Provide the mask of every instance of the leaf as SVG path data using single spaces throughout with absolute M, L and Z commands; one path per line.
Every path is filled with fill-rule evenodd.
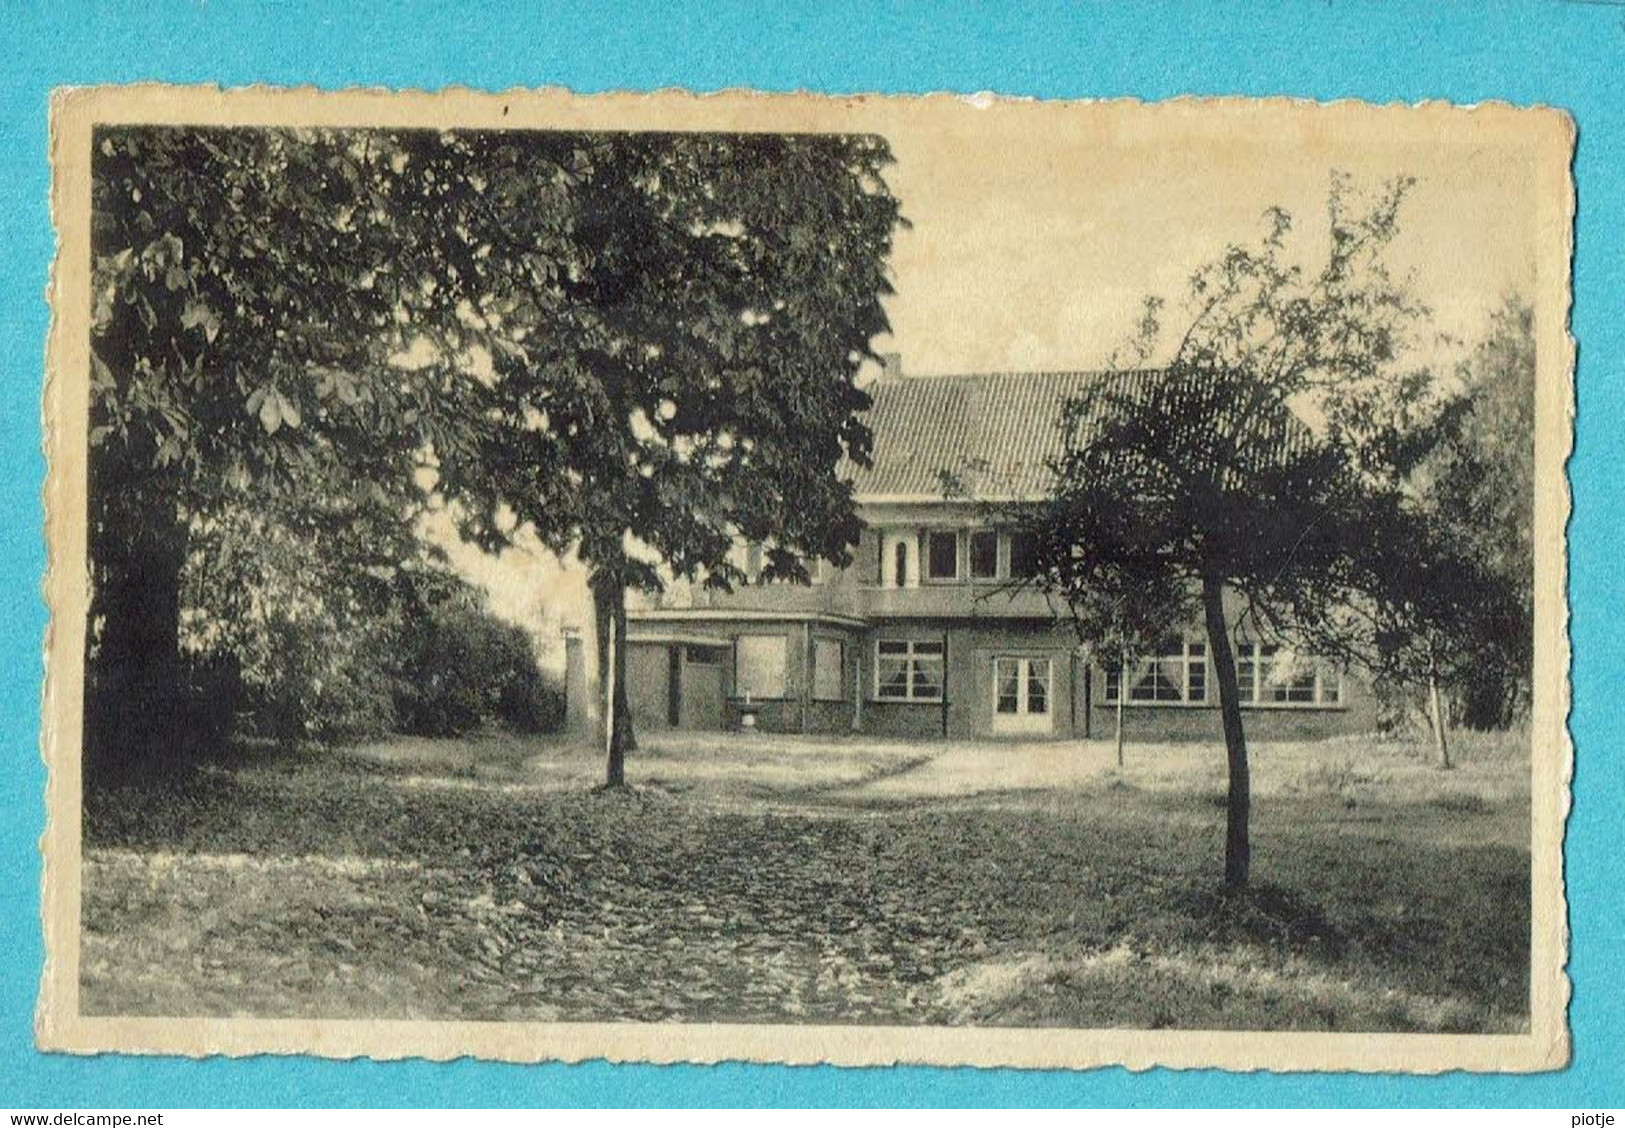
M 207 304 L 199 300 L 193 300 L 183 308 L 180 318 L 180 322 L 183 329 L 189 330 L 201 327 L 207 328 L 212 322 L 218 332 L 218 321 L 213 312 Z
M 523 362 L 528 361 L 528 354 L 522 346 L 504 336 L 493 336 L 490 343 L 495 351 L 512 360 Z
M 280 395 L 275 389 L 271 389 L 263 397 L 259 407 L 258 416 L 261 423 L 268 435 L 274 435 L 280 428 L 283 422 L 282 401 Z
M 91 381 L 93 390 L 100 393 L 110 392 L 116 389 L 116 382 L 110 368 L 93 349 L 91 353 Z

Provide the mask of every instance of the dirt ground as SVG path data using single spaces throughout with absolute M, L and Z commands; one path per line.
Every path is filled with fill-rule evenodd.
M 457 742 L 402 739 L 338 751 L 226 756 L 176 776 L 133 782 L 87 796 L 82 997 L 87 1013 L 592 1020 L 788 1021 L 1373 1030 L 1519 1030 L 1526 1024 L 1529 936 L 1528 759 L 1516 738 L 1462 742 L 1455 771 L 1435 770 L 1419 747 L 1359 740 L 1255 748 L 1255 893 L 1221 897 L 1223 753 L 1212 745 L 1129 745 L 1120 771 L 1111 743 L 947 744 L 692 735 L 652 738 L 628 761 L 629 791 L 595 791 L 601 764 L 591 749 L 499 735 Z

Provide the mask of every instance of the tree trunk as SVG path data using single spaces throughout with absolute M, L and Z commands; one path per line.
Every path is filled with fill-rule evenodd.
M 87 673 L 84 750 L 87 767 L 124 768 L 144 761 L 153 755 L 171 752 L 189 734 L 183 707 L 183 675 L 179 644 L 181 577 L 186 555 L 186 535 L 172 504 L 141 515 L 133 526 L 104 517 L 92 531 L 91 551 L 92 601 L 90 620 L 100 628 L 91 639 Z
M 616 671 L 614 703 L 616 722 L 623 754 L 636 751 L 638 747 L 630 708 L 627 672 L 628 662 L 628 649 L 624 641 L 627 636 L 627 616 L 625 604 L 625 593 L 623 588 L 615 606 Z
M 1126 653 L 1120 656 L 1119 681 L 1116 708 L 1116 762 L 1120 770 L 1125 766 L 1124 743 L 1124 721 L 1125 701 L 1129 691 L 1129 674 Z
M 1452 765 L 1449 751 L 1445 712 L 1443 706 L 1434 660 L 1430 655 L 1428 683 L 1429 703 L 1429 718 L 1433 730 L 1439 768 L 1450 769 Z
M 1250 815 L 1250 779 L 1235 660 L 1224 612 L 1222 579 L 1204 575 L 1202 588 L 1206 630 L 1215 675 L 1219 688 L 1220 706 L 1228 760 L 1228 789 L 1224 886 L 1232 890 L 1243 890 L 1249 885 L 1250 871 L 1249 819 Z
M 627 688 L 625 586 L 615 574 L 599 571 L 590 583 L 593 596 L 597 667 L 601 699 L 601 711 L 607 760 L 606 771 L 606 787 L 619 787 L 625 784 L 625 753 L 633 749 L 631 716 Z

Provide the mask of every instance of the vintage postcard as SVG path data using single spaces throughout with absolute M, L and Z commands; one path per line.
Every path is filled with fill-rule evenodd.
M 46 391 L 51 622 L 44 748 L 50 771 L 39 1045 L 57 1051 L 1075 1067 L 1535 1071 L 1569 1060 L 1562 842 L 1570 772 L 1565 536 L 1573 398 L 1569 304 L 1573 123 L 1559 110 L 1242 100 L 1056 103 L 995 97 L 247 91 L 141 86 L 61 91 L 52 108 L 58 255 Z

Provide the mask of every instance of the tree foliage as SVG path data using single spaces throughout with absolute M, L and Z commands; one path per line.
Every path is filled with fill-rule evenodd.
M 174 740 L 169 717 L 185 674 L 181 659 L 182 575 L 205 547 L 217 552 L 234 530 L 254 539 L 253 514 L 281 508 L 285 524 L 319 554 L 334 546 L 334 529 L 359 520 L 390 532 L 378 549 L 397 545 L 416 493 L 410 472 L 424 447 L 453 444 L 443 407 L 455 390 L 442 374 L 405 372 L 388 362 L 409 322 L 445 314 L 422 283 L 409 186 L 397 174 L 399 138 L 314 131 L 144 128 L 98 130 L 93 168 L 90 546 L 92 594 L 87 745 L 91 755 L 130 754 Z M 248 593 L 209 589 L 209 597 L 228 601 Z M 364 573 L 344 569 L 335 574 L 364 587 Z M 277 583 L 268 579 L 258 594 L 274 599 Z
M 469 457 L 441 459 L 441 488 L 463 502 L 468 535 L 493 546 L 523 527 L 557 550 L 570 550 L 592 571 L 601 657 L 606 636 L 625 637 L 625 590 L 659 591 L 667 575 L 725 588 L 744 578 L 727 554 L 739 538 L 768 544 L 764 574 L 805 581 L 810 559 L 845 562 L 859 532 L 849 484 L 835 473 L 843 459 L 866 461 L 871 438 L 858 415 L 870 402 L 854 381 L 874 335 L 885 328 L 886 260 L 899 211 L 880 174 L 891 158 L 885 142 L 872 137 L 651 135 L 594 141 L 573 168 L 580 194 L 568 222 L 569 258 L 536 300 L 515 303 L 514 294 L 531 292 L 522 278 L 476 305 L 469 319 L 487 328 L 492 373 L 479 389 L 483 427 Z M 623 667 L 612 678 L 623 691 L 612 710 L 610 782 L 620 780 L 619 758 L 631 736 Z
M 276 495 L 254 506 L 247 499 L 192 516 L 187 528 L 187 553 L 181 574 L 180 648 L 185 665 L 222 674 L 205 686 L 215 698 L 215 709 L 235 711 L 238 725 L 249 734 L 289 741 L 378 735 L 395 727 L 394 694 L 399 669 L 395 657 L 403 625 L 432 601 L 435 591 L 456 581 L 423 551 L 396 514 L 380 521 L 381 507 L 352 504 L 337 490 L 332 496 L 301 499 Z M 215 736 L 230 717 L 222 716 L 206 733 Z
M 163 742 L 166 688 L 182 680 L 179 643 L 183 610 L 228 619 L 234 603 L 257 601 L 287 618 L 301 605 L 303 578 L 276 572 L 304 552 L 328 583 L 323 607 L 365 610 L 388 559 L 403 560 L 428 490 L 459 501 L 468 533 L 489 547 L 524 525 L 593 567 L 602 618 L 623 621 L 626 587 L 654 588 L 668 572 L 725 585 L 738 578 L 725 560 L 733 536 L 774 540 L 769 570 L 797 578 L 815 555 L 839 560 L 857 536 L 848 487 L 833 473 L 840 459 L 868 456 L 854 374 L 884 322 L 885 260 L 898 209 L 879 174 L 891 157 L 881 140 L 851 137 L 171 128 L 99 130 L 94 165 L 91 470 L 92 611 L 89 686 L 107 732 L 87 732 L 89 745 Z M 181 576 L 201 558 L 230 545 L 266 564 L 236 593 L 197 588 L 218 606 L 184 606 Z M 248 638 L 227 634 L 220 645 L 252 664 Z
M 1434 524 L 1455 547 L 1469 569 L 1458 574 L 1451 586 L 1468 589 L 1469 612 L 1454 621 L 1450 684 L 1463 722 L 1475 728 L 1505 727 L 1528 710 L 1533 672 L 1534 580 L 1533 508 L 1536 358 L 1532 308 L 1514 295 L 1494 313 L 1488 333 L 1476 345 L 1459 372 L 1462 388 L 1448 428 L 1418 473 L 1421 495 Z
M 1460 365 L 1453 381 L 1438 380 L 1431 413 L 1414 421 L 1407 446 L 1413 456 L 1374 468 L 1354 566 L 1354 591 L 1315 639 L 1321 647 L 1369 667 L 1392 703 L 1422 698 L 1441 766 L 1450 767 L 1447 733 L 1453 718 L 1478 728 L 1507 727 L 1527 706 L 1532 667 L 1533 603 L 1533 468 L 1534 348 L 1531 310 L 1514 297 L 1492 316 L 1490 332 Z
M 169 742 L 173 689 L 187 678 L 179 648 L 183 612 L 222 623 L 256 605 L 241 631 L 214 635 L 231 662 L 274 681 L 270 661 L 306 691 L 314 684 L 287 645 L 314 629 L 309 656 L 319 664 L 365 646 L 365 618 L 378 612 L 378 572 L 419 554 L 415 523 L 424 501 L 423 468 L 467 442 L 470 427 L 468 294 L 486 287 L 492 236 L 522 241 L 537 262 L 558 260 L 554 220 L 566 191 L 548 154 L 490 146 L 486 135 L 406 131 L 120 128 L 98 132 L 94 167 L 91 470 L 92 625 L 87 743 L 93 753 L 137 752 Z M 259 566 L 236 574 L 243 588 L 195 583 L 183 607 L 182 575 L 201 558 L 234 550 Z M 255 651 L 250 623 L 285 625 L 284 642 Z

